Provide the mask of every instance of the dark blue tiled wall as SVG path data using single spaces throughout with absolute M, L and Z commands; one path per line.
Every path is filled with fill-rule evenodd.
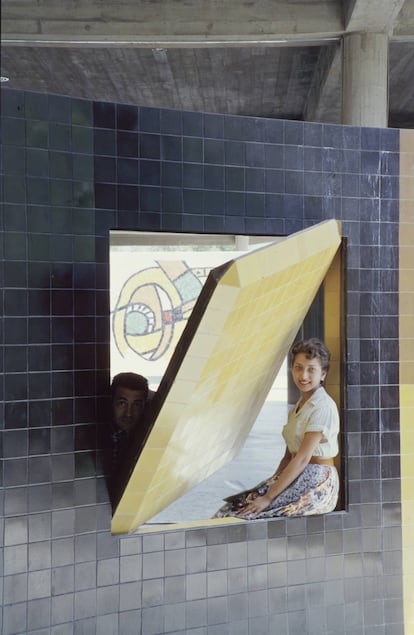
M 3 553 L 3 635 L 22 633 L 150 635 L 160 633 L 226 634 L 297 633 L 403 634 L 399 458 L 398 349 L 398 235 L 399 131 L 183 112 L 88 101 L 5 89 L 2 93 L 2 201 L 0 257 L 1 297 L 1 409 L 3 461 L 1 494 Z M 110 508 L 102 463 L 102 425 L 109 379 L 108 231 L 112 229 L 263 234 L 289 234 L 327 218 L 341 219 L 346 240 L 346 374 L 344 433 L 348 478 L 348 510 L 323 517 L 254 522 L 239 526 L 119 538 L 110 535 Z

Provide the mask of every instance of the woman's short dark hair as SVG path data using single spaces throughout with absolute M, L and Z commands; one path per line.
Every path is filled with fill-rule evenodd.
M 143 376 L 132 372 L 123 372 L 114 376 L 111 386 L 111 394 L 113 399 L 116 389 L 120 386 L 133 390 L 140 391 L 144 392 L 147 398 L 148 392 L 148 383 L 147 379 Z
M 296 355 L 303 353 L 308 359 L 318 358 L 321 364 L 322 371 L 328 372 L 330 364 L 330 352 L 323 342 L 317 338 L 311 338 L 304 340 L 300 340 L 294 343 L 290 351 L 290 364 L 292 367 Z

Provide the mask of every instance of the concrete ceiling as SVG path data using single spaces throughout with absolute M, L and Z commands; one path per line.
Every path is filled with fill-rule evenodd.
M 414 128 L 414 0 L 45 0 L 2 0 L 2 34 L 1 75 L 10 78 L 1 88 L 16 88 L 106 101 L 211 112 L 340 123 L 342 94 L 342 37 L 353 32 L 387 33 L 389 37 L 389 126 Z

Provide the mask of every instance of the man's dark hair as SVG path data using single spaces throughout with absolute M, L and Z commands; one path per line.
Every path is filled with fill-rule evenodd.
M 141 375 L 131 372 L 123 372 L 114 376 L 111 386 L 111 395 L 113 399 L 116 391 L 119 386 L 133 390 L 141 391 L 145 393 L 146 399 L 148 395 L 148 382 L 146 378 Z
M 309 359 L 319 358 L 320 363 L 323 371 L 328 372 L 330 364 L 330 352 L 322 341 L 316 338 L 311 338 L 306 340 L 301 340 L 294 343 L 290 351 L 290 364 L 293 364 L 295 356 L 302 353 Z

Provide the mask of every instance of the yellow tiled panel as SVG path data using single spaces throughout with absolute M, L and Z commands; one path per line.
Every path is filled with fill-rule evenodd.
M 400 274 L 399 278 L 400 282 L 400 289 L 402 289 L 402 293 L 412 293 L 414 290 L 414 283 L 413 279 L 414 275 L 414 266 L 410 267 L 406 267 L 405 269 L 400 269 Z
M 409 431 L 411 426 L 414 419 L 414 407 L 408 408 L 402 406 L 400 414 L 400 422 L 401 434 Z
M 414 175 L 414 152 L 407 152 L 401 157 L 400 164 L 400 176 L 410 176 Z
M 405 290 L 413 290 L 413 282 L 408 280 L 408 276 L 412 275 L 414 267 L 414 246 L 402 245 L 401 244 L 399 253 L 400 277 L 407 277 L 407 283 L 410 282 Z
M 412 317 L 414 314 L 414 288 L 412 292 L 405 292 L 400 294 L 399 301 L 399 315 L 409 315 Z
M 402 356 L 404 360 L 414 362 L 414 340 L 411 336 L 410 338 L 404 338 L 404 342 L 403 351 L 401 351 Z M 411 331 L 410 335 L 413 336 L 413 328 L 412 317 L 411 319 Z M 409 320 L 408 316 L 405 316 L 402 320 L 403 323 Z M 414 378 L 413 374 L 412 379 Z M 401 330 L 400 335 L 401 337 Z
M 410 575 L 408 576 L 414 575 L 414 550 L 406 549 L 405 548 L 404 555 L 404 571 L 405 575 Z
M 400 246 L 403 245 L 413 246 L 414 242 L 414 223 L 410 224 L 404 225 L 404 230 L 401 234 L 399 240 Z M 412 266 L 414 266 L 414 262 L 411 262 Z M 412 180 L 413 184 L 414 182 L 414 177 Z
M 327 382 L 330 385 L 334 385 L 338 386 L 340 382 L 340 371 L 339 364 L 333 362 L 330 367 L 330 368 L 328 375 L 328 379 L 329 378 Z
M 404 531 L 405 535 L 404 545 L 408 552 L 409 551 L 414 552 L 414 525 L 410 526 L 408 526 L 408 525 L 404 527 Z
M 403 570 L 404 625 L 406 635 L 414 635 L 414 476 L 412 467 L 414 463 L 413 445 L 414 395 L 414 386 L 413 331 L 412 327 L 414 315 L 413 299 L 414 283 L 414 250 L 413 246 L 414 202 L 412 195 L 412 184 L 403 176 L 400 180 L 400 226 L 399 239 L 400 245 L 399 300 L 400 390 L 400 424 L 401 470 L 402 519 Z M 414 176 L 414 131 L 400 130 L 400 174 Z
M 412 331 L 412 326 L 413 322 L 409 315 L 401 315 L 399 321 L 400 344 L 405 341 L 411 339 Z
M 414 152 L 414 130 L 405 129 L 400 131 L 400 153 Z
M 412 200 L 414 197 L 414 178 L 411 176 L 400 176 L 400 199 L 407 199 Z
M 411 635 L 414 631 L 414 575 L 404 575 L 403 578 L 404 587 L 407 591 L 407 596 L 404 603 L 404 623 L 405 635 Z
M 414 526 L 414 499 L 409 498 L 406 500 L 403 496 L 404 504 L 404 510 L 402 524 L 404 532 L 405 531 L 413 526 Z M 411 496 L 411 491 L 410 494 Z
M 401 458 L 401 462 L 404 467 L 403 475 L 401 477 L 401 481 L 402 481 L 406 478 L 407 478 L 411 481 L 412 478 L 414 478 L 414 462 L 412 458 L 411 454 L 407 455 L 404 453 L 402 453 Z
M 414 407 L 414 384 L 406 384 L 400 383 L 400 400 L 401 408 L 410 407 Z
M 400 223 L 405 225 L 408 224 L 412 224 L 414 221 L 414 209 L 413 202 L 409 200 L 400 200 Z M 402 228 L 400 224 L 400 234 Z
M 404 361 L 400 362 L 400 381 L 405 383 L 406 384 L 410 381 L 411 381 L 414 375 L 414 361 L 410 360 L 408 361 Z
M 114 515 L 112 529 L 114 533 L 133 531 L 169 504 L 231 460 L 241 449 L 293 340 L 340 244 L 340 225 L 335 221 L 327 221 L 278 243 L 274 243 L 237 258 L 221 276 L 215 269 L 204 287 L 212 293 L 206 310 L 199 317 L 195 309 L 190 319 L 198 321 L 196 334 L 186 345 L 179 343 L 168 368 L 174 368 L 174 356 L 185 353 L 136 465 Z M 159 447 L 160 436 L 155 433 L 158 426 L 172 431 L 169 440 L 163 449 Z M 130 489 L 141 492 L 131 504 Z M 219 316 L 220 328 L 210 315 Z M 152 465 L 152 479 L 147 478 Z M 145 478 L 145 488 L 141 482 L 142 474 Z M 215 345 L 209 336 L 215 335 Z
M 163 525 L 144 525 L 138 528 L 136 534 L 141 534 L 157 532 L 164 532 L 198 528 L 198 527 L 202 526 L 204 530 L 207 527 L 221 526 L 224 524 L 234 524 L 234 522 L 243 524 L 245 521 L 241 519 L 228 517 L 230 518 L 207 519 L 200 521 L 188 521 L 173 523 L 169 525 L 161 524 Z
M 337 404 L 340 404 L 341 392 L 340 387 L 338 386 L 334 386 L 330 384 L 327 384 L 326 388 L 329 394 L 334 400 Z
M 414 524 L 413 514 L 414 510 L 414 478 L 412 475 L 411 478 L 407 475 L 401 479 L 401 485 L 402 497 L 409 507 L 408 510 L 408 514 L 405 518 L 405 523 Z M 410 513 L 412 519 L 412 523 L 410 523 L 409 518 Z M 407 460 L 412 461 L 412 455 L 409 459 L 407 456 Z

